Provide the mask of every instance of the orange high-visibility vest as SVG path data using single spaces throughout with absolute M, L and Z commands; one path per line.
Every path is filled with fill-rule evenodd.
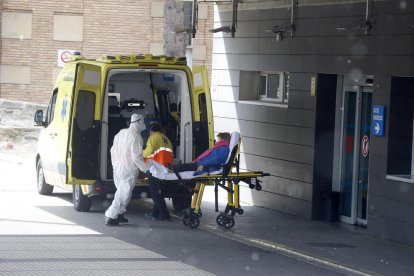
M 152 154 L 147 157 L 145 161 L 146 162 L 151 159 L 165 166 L 170 165 L 173 163 L 173 153 L 172 149 L 163 147 L 162 147 L 156 151 Z
M 173 156 L 172 145 L 169 139 L 163 134 L 159 132 L 154 132 L 156 133 L 151 134 L 147 142 L 146 147 L 143 152 L 143 157 L 146 158 L 146 161 L 150 159 L 154 160 L 161 164 L 165 165 L 169 165 L 173 163 Z

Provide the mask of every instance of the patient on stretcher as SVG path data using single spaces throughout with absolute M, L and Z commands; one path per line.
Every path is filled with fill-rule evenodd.
M 243 210 L 240 206 L 239 185 L 241 182 L 248 185 L 249 189 L 255 189 L 259 192 L 262 188 L 258 178 L 271 175 L 262 171 L 250 171 L 246 170 L 240 171 L 240 162 L 239 149 L 241 140 L 238 131 L 231 134 L 230 142 L 225 142 L 220 146 L 222 140 L 228 140 L 219 136 L 218 141 L 214 147 L 208 150 L 191 163 L 173 166 L 173 173 L 168 168 L 152 160 L 148 162 L 151 174 L 148 175 L 150 186 L 157 189 L 150 192 L 155 195 L 154 208 L 148 212 L 148 217 L 163 220 L 169 220 L 170 215 L 162 195 L 162 188 L 166 189 L 170 187 L 178 186 L 186 188 L 192 193 L 192 198 L 191 207 L 186 209 L 183 213 L 183 224 L 194 229 L 198 227 L 200 223 L 201 211 L 200 207 L 205 186 L 208 185 L 215 185 L 215 209 L 218 213 L 218 186 L 227 191 L 228 195 L 228 202 L 224 211 L 219 214 L 216 219 L 217 224 L 227 229 L 232 228 L 235 223 L 234 216 L 243 214 Z M 205 162 L 206 158 L 219 149 L 228 156 L 221 156 L 213 166 Z
M 173 180 L 180 178 L 183 179 L 190 179 L 196 176 L 208 173 L 209 174 L 214 174 L 221 173 L 222 165 L 228 161 L 230 153 L 230 134 L 226 132 L 217 134 L 217 141 L 215 145 L 204 152 L 198 157 L 190 163 L 178 164 L 171 167 L 171 171 L 157 162 L 151 161 L 147 164 L 150 166 L 150 172 L 152 176 L 160 179 Z M 238 138 L 235 140 L 236 146 L 238 142 Z
M 218 139 L 214 147 L 210 148 L 190 163 L 174 165 L 170 168 L 175 172 L 169 174 L 169 170 L 164 166 L 154 160 L 148 160 L 148 164 L 150 168 L 151 177 L 149 177 L 149 181 L 151 194 L 154 204 L 153 208 L 146 213 L 147 218 L 159 220 L 170 220 L 170 215 L 165 202 L 164 197 L 162 194 L 162 188 L 160 182 L 155 180 L 155 178 L 166 180 L 172 180 L 193 178 L 194 176 L 202 174 L 211 170 L 220 170 L 222 165 L 228 160 L 229 150 L 230 133 L 219 133 L 217 136 Z M 180 173 L 184 173 L 186 176 L 181 177 Z

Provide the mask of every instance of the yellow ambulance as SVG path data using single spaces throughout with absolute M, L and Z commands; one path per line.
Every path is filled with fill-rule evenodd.
M 135 112 L 144 116 L 147 130 L 142 133 L 145 142 L 149 132 L 150 123 L 159 122 L 174 145 L 174 163 L 189 162 L 196 156 L 214 144 L 213 124 L 211 102 L 206 68 L 201 67 L 190 69 L 186 64 L 186 58 L 146 55 L 105 55 L 95 60 L 85 59 L 78 53 L 74 53 L 59 75 L 51 95 L 47 111 L 37 110 L 35 114 L 35 124 L 42 127 L 36 156 L 37 186 L 38 192 L 43 195 L 52 194 L 54 186 L 72 190 L 74 208 L 79 211 L 89 211 L 93 196 L 114 194 L 116 190 L 113 181 L 110 151 L 114 136 L 122 129 L 128 127 L 131 115 Z M 171 198 L 175 209 L 180 210 L 190 205 L 191 195 L 185 189 L 178 187 L 166 189 L 164 197 Z M 134 197 L 149 197 L 148 183 L 145 177 L 139 177 L 134 192 Z

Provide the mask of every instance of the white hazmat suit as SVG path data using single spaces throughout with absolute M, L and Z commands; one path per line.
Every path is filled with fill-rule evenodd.
M 143 147 L 143 140 L 141 134 L 142 131 L 146 129 L 143 116 L 139 114 L 133 114 L 131 117 L 131 122 L 129 128 L 121 130 L 114 138 L 113 146 L 111 148 L 111 158 L 113 169 L 114 182 L 117 189 L 112 204 L 105 213 L 105 217 L 113 219 L 117 219 L 119 214 L 124 214 L 132 194 L 133 189 L 140 170 L 144 172 L 148 171 L 148 167 L 144 160 L 142 155 Z

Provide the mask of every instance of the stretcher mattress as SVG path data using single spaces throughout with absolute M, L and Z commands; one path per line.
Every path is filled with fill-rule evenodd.
M 164 166 L 155 161 L 149 159 L 148 164 L 150 167 L 149 171 L 153 177 L 163 180 L 178 180 L 176 173 L 172 172 L 172 173 L 168 171 L 168 169 Z M 194 175 L 195 171 L 185 171 L 183 172 L 178 172 L 179 176 L 180 175 L 181 179 L 193 179 L 198 177 L 202 177 L 208 174 Z M 210 175 L 215 174 L 219 174 L 223 171 L 222 170 L 218 170 L 218 171 L 211 172 L 209 173 Z
M 149 160 L 148 162 L 150 174 L 154 177 L 163 180 L 178 180 L 177 174 L 173 172 L 169 172 L 167 168 L 161 164 L 153 160 Z M 192 179 L 201 178 L 208 175 L 220 175 L 223 171 L 222 169 L 210 172 L 204 174 L 200 174 L 194 175 L 196 171 L 186 171 L 178 173 L 182 179 Z M 230 139 L 229 148 L 229 153 L 225 164 L 232 162 L 231 157 L 231 153 L 234 148 L 238 146 L 240 135 L 238 132 L 233 132 Z

